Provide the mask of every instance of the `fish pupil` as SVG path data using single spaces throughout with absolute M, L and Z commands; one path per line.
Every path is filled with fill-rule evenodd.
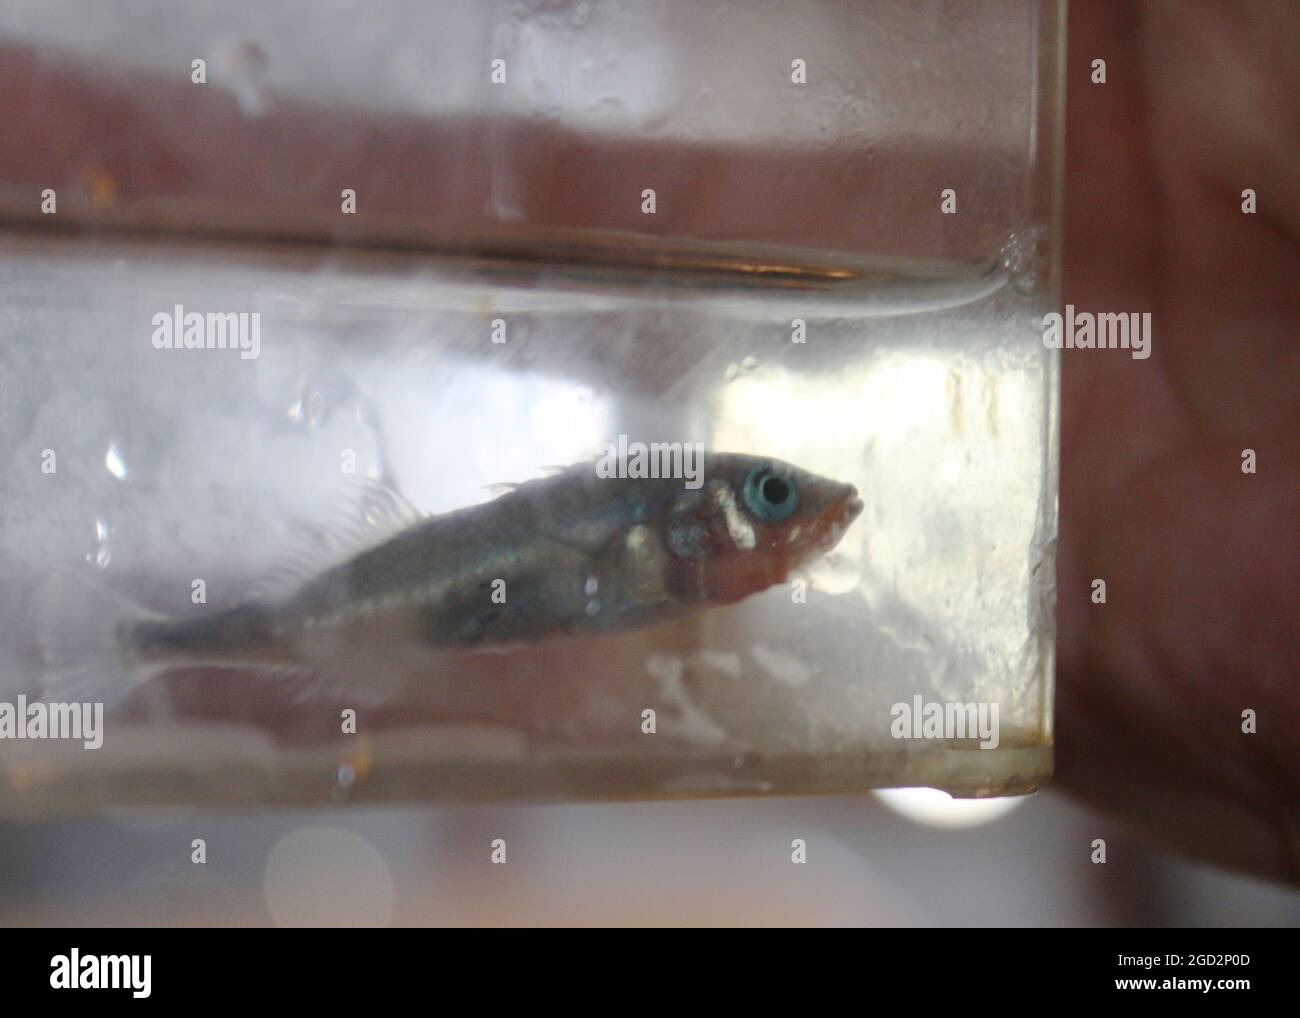
M 751 512 L 759 518 L 769 522 L 779 522 L 789 517 L 795 511 L 798 501 L 798 493 L 794 482 L 787 477 L 776 473 L 769 467 L 759 467 L 752 471 L 746 479 L 742 490 L 745 503 Z
M 762 493 L 765 500 L 775 506 L 783 505 L 789 497 L 790 489 L 788 483 L 779 477 L 769 476 L 762 484 Z

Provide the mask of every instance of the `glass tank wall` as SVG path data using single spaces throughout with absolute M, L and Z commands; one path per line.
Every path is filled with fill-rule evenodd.
M 1057 357 L 1042 344 L 1041 316 L 1056 299 L 1060 13 L 1040 3 L 480 3 L 315 5 L 135 4 L 127 11 L 49 0 L 0 11 L 0 438 L 0 815 L 37 816 L 113 806 L 792 794 L 925 784 L 965 796 L 1029 791 L 1051 774 Z M 600 477 L 599 458 L 632 476 L 637 449 L 705 450 L 703 475 L 650 479 Z M 97 738 L 55 738 L 59 708 L 85 705 Z M 326 573 L 329 611 L 297 593 Z M 387 564 L 371 573 L 357 559 L 378 546 Z

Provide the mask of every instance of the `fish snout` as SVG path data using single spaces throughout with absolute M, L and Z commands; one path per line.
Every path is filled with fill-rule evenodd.
M 816 529 L 818 534 L 817 543 L 822 551 L 827 550 L 837 544 L 844 534 L 864 509 L 865 505 L 856 488 L 849 483 L 831 482 L 832 486 L 825 490 L 823 506 Z
M 832 501 L 832 513 L 842 527 L 846 527 L 854 521 L 862 512 L 866 505 L 853 484 L 844 483 L 838 486 L 840 490 Z
M 858 493 L 856 488 L 852 485 L 846 485 L 847 491 L 845 498 L 845 523 L 851 522 L 857 518 L 862 512 L 865 507 L 865 503 Z

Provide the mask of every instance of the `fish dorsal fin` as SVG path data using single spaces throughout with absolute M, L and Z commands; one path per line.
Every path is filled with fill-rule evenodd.
M 381 482 L 368 479 L 350 479 L 345 485 L 340 502 L 321 519 L 303 523 L 296 528 L 283 553 L 272 568 L 255 582 L 246 595 L 249 600 L 272 602 L 288 597 L 310 578 L 386 541 L 395 535 L 427 518 L 397 491 Z
M 534 483 L 530 481 L 522 482 L 501 482 L 485 485 L 484 489 L 495 497 L 516 491 L 524 485 Z M 572 465 L 544 465 L 536 469 L 542 479 L 559 476 L 573 469 Z

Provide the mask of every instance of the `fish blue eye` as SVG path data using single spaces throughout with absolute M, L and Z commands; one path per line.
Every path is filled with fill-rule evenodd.
M 769 466 L 760 466 L 751 470 L 744 483 L 743 496 L 746 507 L 759 519 L 770 522 L 780 522 L 793 514 L 798 504 L 798 493 L 796 485 L 791 478 L 777 473 Z

